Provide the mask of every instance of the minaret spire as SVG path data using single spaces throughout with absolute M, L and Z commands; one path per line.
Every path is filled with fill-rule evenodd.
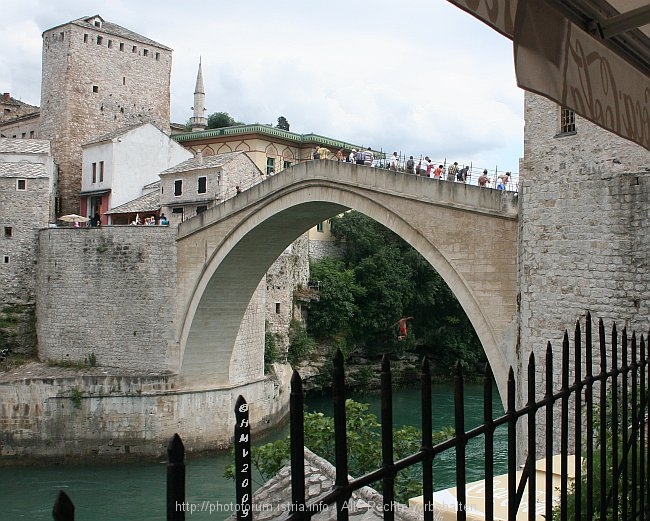
M 193 117 L 189 119 L 192 131 L 199 131 L 204 130 L 207 126 L 207 118 L 203 115 L 206 110 L 205 105 L 205 92 L 203 80 L 202 67 L 201 59 L 200 57 L 194 96 Z

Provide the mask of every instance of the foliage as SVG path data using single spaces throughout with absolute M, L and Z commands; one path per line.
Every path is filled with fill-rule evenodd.
M 244 123 L 237 121 L 231 116 L 226 112 L 217 112 L 208 116 L 207 129 L 222 128 L 226 127 L 244 125 Z
M 342 260 L 330 258 L 325 258 L 320 261 L 310 261 L 310 277 L 320 282 L 319 300 L 310 303 L 308 324 L 310 333 L 319 338 L 326 338 L 333 337 L 335 332 L 347 333 L 351 328 L 353 319 L 359 311 L 356 303 L 363 295 L 363 289 L 355 283 L 354 271 L 346 268 Z
M 277 121 L 276 129 L 277 128 L 282 129 L 288 131 L 290 130 L 290 125 L 286 118 L 284 116 L 280 116 Z
M 292 320 L 290 324 L 289 333 L 289 347 L 287 357 L 290 364 L 295 367 L 302 361 L 307 359 L 311 353 L 316 349 L 316 341 L 308 335 L 304 325 L 300 321 Z
M 78 360 L 64 359 L 58 360 L 48 359 L 45 364 L 49 367 L 57 367 L 73 369 L 82 369 L 88 366 L 86 360 Z
M 77 387 L 73 387 L 70 391 L 70 399 L 75 409 L 80 409 L 81 407 L 81 402 L 83 394 L 83 392 Z
M 346 404 L 346 418 L 348 470 L 352 476 L 359 477 L 378 468 L 381 464 L 381 443 L 380 424 L 376 416 L 368 411 L 369 405 L 347 399 Z M 311 451 L 332 463 L 335 461 L 334 426 L 334 419 L 319 412 L 305 413 L 304 422 L 305 444 Z M 264 480 L 268 480 L 278 472 L 282 466 L 288 463 L 290 456 L 290 438 L 288 437 L 252 449 L 252 461 Z M 416 427 L 404 426 L 394 430 L 393 448 L 395 460 L 417 452 L 421 445 L 421 432 Z M 421 494 L 420 478 L 412 472 L 401 471 L 396 477 L 396 501 L 406 502 L 408 498 Z M 433 440 L 434 444 L 443 441 L 453 435 L 453 429 L 447 428 L 434 434 Z M 234 478 L 234 468 L 231 464 L 226 470 L 224 476 Z M 373 486 L 378 487 L 378 482 Z
M 309 303 L 307 325 L 309 333 L 323 342 L 343 340 L 349 352 L 359 349 L 368 356 L 377 356 L 386 352 L 398 357 L 406 351 L 417 351 L 430 357 L 436 372 L 449 374 L 458 361 L 468 373 L 484 364 L 485 356 L 482 347 L 465 313 L 446 283 L 423 257 L 396 234 L 359 212 L 351 211 L 331 220 L 331 232 L 344 253 L 341 259 L 326 258 L 311 263 L 311 277 L 320 281 L 320 299 Z M 411 316 L 415 319 L 409 323 L 409 333 L 405 341 L 397 341 L 396 322 L 401 316 Z
M 277 348 L 275 335 L 269 331 L 265 331 L 264 354 L 264 373 L 267 374 L 271 369 L 272 365 L 276 362 L 280 361 L 280 357 Z

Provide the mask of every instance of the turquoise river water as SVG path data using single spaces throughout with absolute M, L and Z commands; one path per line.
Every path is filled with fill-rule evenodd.
M 95 464 L 0 467 L 0 497 L 2 501 L 2 520 L 48 521 L 52 519 L 52 506 L 59 490 L 65 490 L 75 504 L 75 519 L 79 521 L 165 521 L 166 463 L 162 458 L 159 462 L 141 462 L 130 464 Z M 188 458 L 186 473 L 186 502 L 197 504 L 208 502 L 212 504 L 229 505 L 234 503 L 235 489 L 234 482 L 222 478 L 224 468 L 232 460 L 229 452 Z M 420 389 L 399 389 L 394 392 L 394 425 L 420 425 Z M 434 430 L 453 425 L 454 419 L 453 388 L 448 385 L 435 385 L 432 399 Z M 469 384 L 465 389 L 466 429 L 479 425 L 483 417 L 482 386 Z M 453 486 L 455 477 L 454 450 L 437 457 L 434 466 L 435 489 Z M 483 446 L 478 439 L 478 443 L 470 442 L 467 447 L 468 481 L 483 479 Z M 504 432 L 500 429 L 496 433 L 495 466 L 497 472 L 505 472 L 507 455 Z M 197 512 L 185 514 L 188 521 L 224 520 L 231 512 Z M 331 397 L 312 397 L 307 400 L 308 409 L 331 414 Z M 374 395 L 352 397 L 360 401 L 370 403 L 372 411 L 379 417 L 379 397 Z M 495 389 L 494 404 L 495 416 L 502 414 L 502 407 Z

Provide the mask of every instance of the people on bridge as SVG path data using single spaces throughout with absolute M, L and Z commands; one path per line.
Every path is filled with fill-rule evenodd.
M 487 169 L 484 169 L 481 175 L 479 176 L 478 181 L 478 186 L 483 188 L 487 186 L 486 185 L 490 183 L 490 181 L 488 177 L 488 173 Z
M 355 159 L 355 163 L 359 165 L 363 165 L 364 163 L 364 152 L 361 150 L 360 150 L 356 152 L 354 157 Z
M 454 182 L 457 174 L 459 170 L 457 161 L 455 162 L 447 168 L 447 176 L 446 180 L 449 181 Z
M 427 156 L 425 156 L 425 158 L 420 160 L 418 164 L 417 171 L 417 175 L 424 176 L 426 176 L 428 171 L 431 164 L 431 159 Z
M 321 145 L 318 149 L 319 156 L 321 160 L 329 159 L 330 150 L 328 149 L 323 145 Z
M 439 180 L 440 180 L 444 169 L 443 165 L 438 165 L 438 166 L 433 172 L 433 178 Z
M 344 159 L 343 149 L 339 149 L 336 154 L 336 159 L 338 162 L 342 162 L 346 159 Z
M 415 318 L 411 316 L 408 317 L 404 316 L 398 320 L 393 326 L 398 326 L 398 335 L 397 340 L 400 341 L 407 339 L 407 322 Z
M 411 155 L 407 161 L 406 164 L 406 172 L 410 174 L 415 174 L 415 164 L 413 156 Z
M 393 152 L 392 156 L 391 156 L 389 165 L 389 169 L 393 171 L 397 171 L 398 169 L 398 157 L 397 152 Z
M 363 158 L 364 162 L 363 164 L 367 166 L 372 166 L 372 165 L 374 161 L 374 155 L 371 148 L 372 147 L 368 147 L 366 151 L 363 152 Z
M 316 145 L 314 150 L 312 154 L 312 159 L 314 160 L 318 160 L 321 158 L 318 145 Z
M 355 163 L 355 156 L 357 152 L 357 150 L 356 149 L 352 149 L 347 159 L 347 162 L 351 163 Z
M 469 167 L 465 166 L 457 172 L 457 181 L 459 181 L 463 183 L 466 183 L 469 172 Z

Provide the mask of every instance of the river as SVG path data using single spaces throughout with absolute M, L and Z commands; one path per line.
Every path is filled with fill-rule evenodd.
M 75 504 L 75 518 L 79 521 L 141 521 L 164 521 L 166 517 L 165 497 L 166 491 L 166 461 L 157 462 L 142 462 L 130 464 L 96 464 L 0 467 L 0 496 L 2 500 L 2 520 L 12 521 L 23 519 L 33 521 L 51 521 L 52 506 L 59 490 L 65 490 Z M 229 505 L 234 503 L 234 482 L 222 478 L 225 466 L 232 460 L 229 452 L 188 458 L 186 474 L 186 501 L 195 505 L 207 500 L 212 504 Z M 394 392 L 394 425 L 420 425 L 420 389 L 399 389 Z M 450 385 L 433 385 L 432 396 L 434 430 L 453 425 L 453 391 Z M 465 389 L 466 429 L 482 424 L 482 386 L 469 384 Z M 453 450 L 435 459 L 434 476 L 436 489 L 452 486 L 455 476 Z M 468 481 L 482 479 L 483 448 L 481 443 L 470 442 L 467 447 Z M 506 466 L 506 444 L 504 432 L 500 429 L 496 434 L 495 469 L 504 473 Z M 331 413 L 331 397 L 312 397 L 307 400 L 308 409 Z M 194 521 L 207 520 L 218 521 L 226 518 L 231 512 L 196 512 L 185 517 Z M 372 412 L 379 416 L 379 399 L 377 395 L 352 396 L 359 401 L 370 403 Z M 501 411 L 502 407 L 495 390 L 494 411 Z

